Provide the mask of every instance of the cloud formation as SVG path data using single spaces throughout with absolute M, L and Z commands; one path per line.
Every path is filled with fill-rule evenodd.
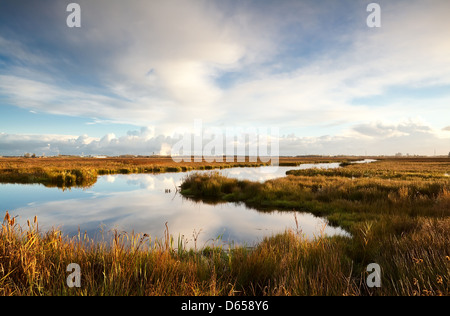
M 441 136 L 439 132 L 420 122 L 408 121 L 395 124 L 385 124 L 378 122 L 358 125 L 343 135 L 312 137 L 300 137 L 293 135 L 279 135 L 278 139 L 280 156 L 309 155 L 314 154 L 323 155 L 393 155 L 399 152 L 415 155 L 434 155 L 434 150 L 439 149 L 436 153 L 440 155 L 446 154 L 450 139 Z M 117 136 L 109 133 L 101 138 L 94 138 L 87 135 L 75 136 L 49 135 L 15 135 L 0 133 L 0 155 L 22 155 L 27 152 L 50 156 L 62 154 L 87 155 L 104 155 L 117 156 L 122 154 L 143 155 L 172 155 L 173 146 L 181 140 L 177 135 L 167 136 L 155 135 L 153 128 L 141 128 L 143 129 L 128 132 L 125 136 Z M 215 139 L 204 129 L 203 134 L 203 145 L 202 150 L 206 150 L 206 145 Z M 194 153 L 194 141 L 191 146 Z M 226 147 L 222 150 L 226 154 Z M 225 130 L 223 136 L 225 140 Z
M 384 153 L 387 146 L 376 143 L 376 139 L 398 139 L 404 141 L 399 146 L 416 150 L 413 135 L 427 136 L 433 143 L 436 130 L 448 124 L 450 97 L 448 91 L 438 97 L 429 91 L 442 87 L 450 87 L 450 43 L 447 39 L 450 21 L 446 16 L 450 6 L 447 0 L 417 1 L 380 1 L 383 23 L 382 29 L 370 29 L 365 25 L 367 4 L 350 1 L 258 1 L 248 0 L 236 2 L 167 0 L 154 1 L 134 0 L 125 3 L 118 0 L 78 1 L 82 10 L 82 28 L 76 29 L 65 28 L 65 4 L 59 1 L 50 1 L 44 5 L 31 2 L 19 6 L 9 1 L 1 11 L 0 42 L 0 96 L 3 103 L 33 111 L 86 118 L 99 121 L 151 127 L 153 136 L 132 135 L 108 136 L 85 143 L 77 144 L 77 137 L 58 136 L 51 140 L 60 152 L 75 153 L 81 151 L 100 154 L 158 151 L 179 126 L 192 126 L 195 119 L 202 119 L 206 126 L 277 126 L 284 134 L 294 134 L 299 147 L 320 149 L 333 144 L 367 142 L 360 147 L 381 146 L 378 153 Z M 27 140 L 34 140 L 36 149 L 45 148 L 49 136 L 23 136 L 4 134 L 3 140 L 11 152 L 22 152 Z M 389 122 L 403 122 L 419 117 L 430 130 L 411 131 L 408 126 Z M 6 141 L 6 135 L 17 138 L 17 145 Z M 413 96 L 408 92 L 421 91 Z

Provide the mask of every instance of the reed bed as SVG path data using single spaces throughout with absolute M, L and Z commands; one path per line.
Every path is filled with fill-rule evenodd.
M 252 249 L 244 247 L 206 245 L 202 248 L 187 248 L 185 240 L 171 235 L 167 224 L 164 236 L 159 239 L 148 235 L 111 231 L 112 237 L 109 242 L 93 242 L 84 233 L 70 239 L 56 229 L 45 232 L 40 231 L 37 218 L 28 221 L 26 227 L 20 227 L 13 216 L 6 212 L 0 231 L 0 295 L 203 295 L 213 296 L 284 295 L 393 295 L 404 296 L 425 295 L 450 296 L 450 185 L 448 177 L 438 177 L 448 171 L 448 163 L 440 161 L 410 161 L 398 160 L 365 165 L 350 164 L 330 175 L 295 173 L 283 178 L 260 183 L 225 178 L 214 172 L 208 175 L 193 174 L 184 180 L 180 191 L 187 197 L 217 202 L 243 202 L 260 210 L 307 211 L 327 218 L 331 225 L 339 225 L 347 229 L 352 237 L 319 235 L 312 240 L 306 239 L 298 227 L 281 234 L 266 238 Z M 366 266 L 375 262 L 381 266 L 381 288 L 368 288 L 366 281 L 368 274 Z M 71 263 L 78 263 L 81 269 L 81 288 L 68 288 L 66 281 L 68 274 L 66 267 Z M 369 176 L 351 177 L 339 173 L 348 168 L 349 172 L 373 173 Z M 399 177 L 386 177 L 391 172 L 401 173 Z
M 449 276 L 450 259 L 448 251 L 449 221 L 421 219 L 408 234 L 399 235 L 391 234 L 379 241 L 375 227 L 361 227 L 361 234 L 353 238 L 317 236 L 312 240 L 306 240 L 299 230 L 289 230 L 282 234 L 266 238 L 253 249 L 236 246 L 228 248 L 209 246 L 195 250 L 185 248 L 180 240 L 175 247 L 173 237 L 167 233 L 161 240 L 153 240 L 145 234 L 130 234 L 114 231 L 110 243 L 93 243 L 85 234 L 72 238 L 64 237 L 59 230 L 39 233 L 37 219 L 24 230 L 6 214 L 0 234 L 0 295 L 41 296 L 51 295 L 154 296 L 283 296 L 310 295 L 337 296 L 346 295 L 450 295 Z M 365 281 L 368 273 L 364 269 L 366 264 L 374 260 L 382 266 L 382 288 L 368 288 Z M 69 288 L 65 280 L 70 273 L 65 270 L 70 263 L 79 263 L 81 270 L 81 288 Z
M 343 168 L 330 170 L 299 170 L 288 172 L 289 176 L 260 183 L 225 178 L 217 173 L 206 174 L 193 174 L 186 178 L 181 187 L 181 193 L 188 197 L 216 202 L 242 202 L 259 210 L 268 210 L 303 211 L 326 217 L 330 225 L 343 226 L 353 237 L 348 239 L 332 238 L 327 240 L 338 257 L 331 261 L 340 267 L 346 262 L 341 278 L 339 282 L 347 281 L 351 290 L 343 291 L 341 287 L 338 292 L 343 295 L 450 295 L 450 180 L 441 173 L 448 169 L 448 164 L 440 162 L 426 162 L 384 161 L 367 165 L 347 165 Z M 382 287 L 375 292 L 364 285 L 364 269 L 371 263 L 378 263 L 382 268 Z M 326 275 L 332 267 L 329 262 L 320 266 L 322 275 Z M 393 173 L 400 175 L 393 178 L 387 176 Z M 360 172 L 360 177 L 348 176 Z
M 266 239 L 253 249 L 236 246 L 225 248 L 208 245 L 201 249 L 187 249 L 180 239 L 175 247 L 173 236 L 169 235 L 167 228 L 164 238 L 152 241 L 146 234 L 130 234 L 116 231 L 112 232 L 113 237 L 109 243 L 95 243 L 83 234 L 73 238 L 64 237 L 58 229 L 43 233 L 39 231 L 37 218 L 25 228 L 20 227 L 7 212 L 0 233 L 0 295 L 161 295 L 194 296 L 293 295 L 338 295 L 359 293 L 355 281 L 351 279 L 351 262 L 341 258 L 344 249 L 338 239 L 329 239 L 325 236 L 318 236 L 314 241 L 308 241 L 298 232 L 291 231 Z M 67 275 L 66 268 L 71 263 L 79 263 L 81 270 L 81 288 L 69 288 L 66 282 Z

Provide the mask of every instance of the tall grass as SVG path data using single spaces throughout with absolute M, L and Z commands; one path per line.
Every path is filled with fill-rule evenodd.
M 305 211 L 326 217 L 330 224 L 342 226 L 351 233 L 352 239 L 342 239 L 336 238 L 327 239 L 337 256 L 332 262 L 321 263 L 316 267 L 322 269 L 320 275 L 327 275 L 338 263 L 338 268 L 344 266 L 341 283 L 347 280 L 351 290 L 346 292 L 340 287 L 339 294 L 385 295 L 449 295 L 450 273 L 450 182 L 446 177 L 430 176 L 434 171 L 420 165 L 408 166 L 401 162 L 402 166 L 396 169 L 393 163 L 389 162 L 391 170 L 385 171 L 376 166 L 348 166 L 354 170 L 370 169 L 374 171 L 371 177 L 348 177 L 342 169 L 293 172 L 288 177 L 257 183 L 228 179 L 217 174 L 204 175 L 194 174 L 186 178 L 181 187 L 183 195 L 204 199 L 212 198 L 218 201 L 239 201 L 261 210 L 268 209 Z M 367 288 L 364 281 L 365 268 L 370 263 L 379 263 L 383 272 L 382 288 L 375 290 Z M 393 180 L 386 176 L 386 172 L 393 172 L 401 174 Z M 307 278 L 317 278 L 310 271 Z M 435 166 L 441 173 L 443 166 Z M 410 176 L 413 169 L 415 176 Z
M 380 239 L 383 228 L 361 225 L 360 233 L 351 238 L 318 236 L 313 240 L 307 240 L 297 231 L 289 230 L 282 234 L 266 238 L 253 249 L 235 246 L 228 249 L 206 246 L 200 250 L 186 249 L 180 241 L 175 248 L 172 237 L 167 233 L 162 240 L 153 240 L 147 235 L 114 232 L 110 243 L 93 243 L 86 235 L 69 239 L 56 230 L 43 233 L 38 231 L 37 221 L 22 230 L 7 214 L 0 233 L 0 295 L 160 295 L 195 296 L 298 295 L 450 295 L 449 280 L 450 256 L 448 247 L 449 225 L 448 219 L 443 222 L 426 219 L 421 219 L 411 227 L 409 232 L 400 235 L 390 234 Z M 365 266 L 371 262 L 377 262 L 382 268 L 382 288 L 367 288 Z M 66 268 L 72 262 L 81 266 L 81 288 L 68 288 L 66 281 L 68 274 Z
M 110 243 L 94 243 L 85 235 L 69 239 L 56 230 L 43 233 L 39 231 L 36 219 L 24 229 L 19 226 L 7 212 L 0 233 L 0 295 L 206 295 L 210 296 L 227 295 L 325 295 L 358 294 L 357 284 L 351 275 L 351 262 L 340 258 L 345 249 L 339 241 L 320 236 L 315 241 L 308 241 L 300 235 L 290 231 L 264 240 L 254 249 L 234 246 L 228 249 L 208 246 L 195 250 L 185 248 L 181 242 L 175 247 L 167 229 L 163 239 L 152 241 L 149 236 L 140 234 L 132 235 L 115 231 Z M 71 263 L 78 263 L 81 268 L 81 288 L 68 288 L 66 281 L 68 274 L 66 267 Z
M 303 173 L 261 183 L 229 179 L 214 173 L 207 175 L 195 174 L 185 179 L 181 187 L 183 195 L 201 199 L 213 199 L 217 201 L 241 201 L 259 209 L 274 208 L 287 211 L 306 211 L 327 217 L 330 223 L 344 227 L 351 233 L 351 237 L 318 235 L 313 241 L 305 239 L 298 228 L 265 239 L 253 249 L 236 246 L 226 248 L 207 245 L 202 248 L 188 249 L 184 241 L 169 234 L 168 225 L 163 238 L 157 239 L 145 234 L 129 234 L 113 230 L 110 242 L 94 242 L 81 233 L 76 238 L 68 238 L 56 229 L 45 232 L 40 231 L 37 219 L 28 222 L 26 227 L 20 227 L 8 212 L 4 218 L 0 233 L 0 295 L 7 295 L 412 295 L 450 295 L 450 185 L 448 179 L 435 176 L 448 168 L 442 163 L 431 165 L 415 161 L 411 163 L 389 161 L 373 166 L 348 166 L 343 169 L 374 168 L 372 177 L 350 177 L 337 174 L 342 170 L 337 168 L 334 175 L 326 176 L 318 173 L 309 175 Z M 69 288 L 66 283 L 66 268 L 72 262 L 81 266 L 81 288 Z M 368 288 L 366 282 L 368 263 L 378 263 L 381 268 L 381 288 Z M 389 164 L 386 172 L 401 173 L 396 179 L 386 178 L 383 169 Z M 415 172 L 413 178 L 405 174 Z

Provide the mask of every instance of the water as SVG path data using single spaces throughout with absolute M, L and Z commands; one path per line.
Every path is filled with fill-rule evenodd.
M 76 236 L 79 230 L 94 239 L 104 238 L 110 230 L 140 233 L 146 233 L 154 239 L 163 239 L 166 222 L 175 240 L 182 236 L 188 247 L 194 247 L 194 235 L 198 235 L 195 246 L 200 247 L 205 245 L 232 244 L 243 245 L 252 247 L 265 237 L 284 232 L 288 228 L 297 229 L 293 212 L 261 212 L 248 208 L 241 203 L 225 203 L 214 205 L 185 199 L 175 189 L 190 172 L 177 173 L 118 175 L 101 176 L 93 187 L 85 189 L 75 188 L 63 191 L 57 188 L 47 188 L 41 185 L 0 184 L 0 214 L 4 214 L 7 209 L 12 216 L 18 216 L 17 221 L 22 225 L 37 214 L 40 230 L 45 231 L 54 228 L 60 229 L 65 235 Z M 339 167 L 337 163 L 306 165 L 295 167 L 279 167 L 274 171 L 272 167 L 249 168 L 234 168 L 217 171 L 229 177 L 254 181 L 262 181 L 284 176 L 287 170 L 311 168 L 311 167 L 332 168 Z M 296 213 L 297 220 L 304 235 L 309 238 L 322 233 L 329 235 L 347 235 L 344 230 L 327 226 L 325 220 L 306 213 Z

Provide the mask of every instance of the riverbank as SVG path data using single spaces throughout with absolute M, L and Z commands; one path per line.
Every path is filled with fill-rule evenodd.
M 149 236 L 139 234 L 133 235 L 116 232 L 111 244 L 91 243 L 87 236 L 70 239 L 63 236 L 57 230 L 44 233 L 39 233 L 37 221 L 22 229 L 7 215 L 4 220 L 0 236 L 0 295 L 93 295 L 214 296 L 297 295 L 356 295 L 361 294 L 355 280 L 350 276 L 351 264 L 348 260 L 340 261 L 341 257 L 345 250 L 340 240 L 321 237 L 314 241 L 308 241 L 291 231 L 264 240 L 254 249 L 250 250 L 244 247 L 234 247 L 226 250 L 221 247 L 206 247 L 196 250 L 188 250 L 179 242 L 175 245 L 173 237 L 167 234 L 164 239 L 153 242 Z M 72 263 L 78 264 L 81 272 L 80 287 L 68 288 L 66 281 L 66 267 Z M 328 267 L 325 271 L 316 265 L 320 262 Z
M 193 170 L 205 170 L 229 168 L 238 166 L 247 167 L 255 167 L 262 166 L 267 164 L 263 162 L 231 162 L 227 163 L 211 162 L 190 162 L 176 163 L 169 157 L 147 158 L 102 158 L 62 157 L 54 157 L 50 158 L 0 158 L 0 183 L 10 183 L 31 184 L 38 183 L 50 187 L 89 187 L 96 183 L 98 176 L 112 174 L 160 173 L 171 172 L 181 172 Z
M 50 187 L 89 187 L 96 183 L 98 176 L 112 174 L 158 173 L 173 172 L 182 172 L 194 170 L 207 170 L 240 167 L 254 167 L 270 165 L 270 162 L 265 162 L 260 159 L 256 162 L 250 162 L 248 157 L 243 161 L 237 160 L 230 162 L 211 162 L 204 159 L 200 162 L 186 162 L 176 163 L 169 157 L 133 158 L 98 158 L 66 157 L 37 158 L 0 158 L 0 183 L 41 184 Z M 285 165 L 290 166 L 299 165 L 303 163 L 339 162 L 358 159 L 355 157 L 347 158 L 343 157 L 329 158 L 321 158 L 317 157 L 305 158 L 281 157 L 279 162 L 281 166 Z
M 24 228 L 18 227 L 11 218 L 5 219 L 0 232 L 0 295 L 32 296 L 79 295 L 129 296 L 134 295 L 169 296 L 287 296 L 308 295 L 333 296 L 398 295 L 403 296 L 430 295 L 449 296 L 449 272 L 450 258 L 448 254 L 449 220 L 418 218 L 413 228 L 401 234 L 390 234 L 378 240 L 377 228 L 367 225 L 355 238 L 318 236 L 313 240 L 304 239 L 300 231 L 293 230 L 265 239 L 255 248 L 234 247 L 227 249 L 211 246 L 196 250 L 187 250 L 169 234 L 153 243 L 150 236 L 117 232 L 111 244 L 92 243 L 87 236 L 69 239 L 56 230 L 39 233 L 37 221 Z M 381 266 L 381 288 L 368 288 L 366 265 L 373 261 Z M 80 268 L 80 287 L 69 287 L 67 267 L 75 262 Z
M 0 295 L 7 295 L 219 295 L 440 295 L 450 295 L 450 213 L 449 161 L 417 160 L 385 160 L 369 164 L 349 164 L 342 168 L 330 170 L 295 170 L 288 177 L 262 182 L 240 181 L 213 175 L 191 175 L 181 186 L 183 195 L 203 200 L 242 202 L 259 209 L 293 211 L 305 211 L 326 217 L 330 223 L 344 227 L 351 233 L 351 237 L 317 235 L 315 239 L 306 239 L 299 228 L 266 238 L 252 249 L 236 246 L 226 249 L 213 243 L 200 248 L 188 248 L 180 238 L 170 235 L 168 226 L 163 238 L 157 240 L 152 236 L 115 231 L 110 243 L 95 243 L 82 233 L 74 238 L 67 238 L 60 230 L 40 231 L 37 219 L 22 228 L 9 214 L 4 218 L 0 233 Z M 372 262 L 381 266 L 381 288 L 369 288 L 366 283 L 367 267 Z M 66 267 L 71 263 L 79 264 L 82 275 L 80 288 L 68 288 Z
M 345 249 L 340 255 L 339 262 L 350 261 L 355 272 L 362 273 L 369 263 L 378 263 L 383 270 L 382 288 L 378 293 L 385 295 L 416 295 L 420 294 L 441 295 L 449 295 L 450 257 L 450 182 L 448 177 L 450 162 L 434 161 L 403 160 L 399 161 L 386 160 L 368 164 L 350 164 L 338 169 L 312 169 L 291 171 L 287 177 L 259 183 L 225 178 L 217 174 L 206 175 L 194 174 L 187 178 L 181 187 L 181 193 L 190 198 L 218 202 L 242 202 L 249 206 L 262 210 L 302 211 L 326 217 L 331 225 L 343 227 L 354 237 L 350 239 L 329 239 L 333 244 L 337 243 Z M 321 266 L 325 271 L 328 266 Z

